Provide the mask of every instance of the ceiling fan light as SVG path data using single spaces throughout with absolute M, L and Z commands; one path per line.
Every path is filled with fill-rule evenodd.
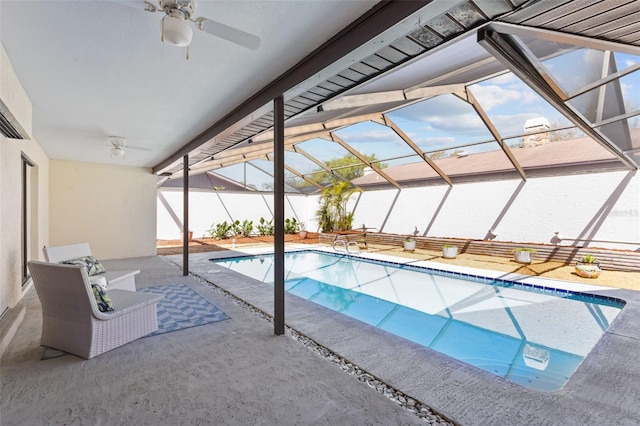
M 193 34 L 193 30 L 187 21 L 173 16 L 164 16 L 162 23 L 163 39 L 177 46 L 183 47 L 188 46 L 191 42 Z
M 114 146 L 111 150 L 111 156 L 114 157 L 120 158 L 124 157 L 124 155 L 125 153 L 123 148 L 119 146 Z

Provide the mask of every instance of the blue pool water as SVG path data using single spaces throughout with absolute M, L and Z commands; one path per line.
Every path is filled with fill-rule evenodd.
M 539 287 L 518 283 L 388 262 L 374 261 L 359 257 L 309 250 L 285 254 L 285 289 L 290 293 L 397 335 L 519 384 L 536 390 L 553 391 L 562 387 L 597 342 L 624 305 L 622 300 Z M 273 283 L 273 255 L 260 255 L 220 259 L 213 262 L 267 283 Z

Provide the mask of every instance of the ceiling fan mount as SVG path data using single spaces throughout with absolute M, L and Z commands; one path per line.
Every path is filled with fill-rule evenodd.
M 260 38 L 252 34 L 211 19 L 203 17 L 194 18 L 197 0 L 158 0 L 157 3 L 150 0 L 143 0 L 146 6 L 145 10 L 149 12 L 163 12 L 165 15 L 162 20 L 162 40 L 178 46 L 187 46 L 191 43 L 193 32 L 189 21 L 193 22 L 198 29 L 202 31 L 255 51 L 260 45 Z
M 190 20 L 195 10 L 197 2 L 196 0 L 159 0 L 158 4 L 161 10 L 162 10 L 168 15 L 177 17 L 181 17 L 183 19 Z M 155 7 L 149 0 L 145 1 L 148 7 Z M 153 10 L 154 12 L 157 10 Z

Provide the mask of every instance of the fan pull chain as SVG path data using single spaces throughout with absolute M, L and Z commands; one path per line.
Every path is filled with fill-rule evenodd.
M 189 60 L 190 58 L 189 49 L 189 45 L 187 45 L 186 60 Z
M 166 41 L 164 39 L 164 16 L 163 19 L 161 21 L 161 40 L 162 42 Z

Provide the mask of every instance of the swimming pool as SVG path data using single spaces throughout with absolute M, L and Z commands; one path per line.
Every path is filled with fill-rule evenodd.
M 422 345 L 516 383 L 536 390 L 551 391 L 561 388 L 598 341 L 625 304 L 622 300 L 530 285 L 516 282 L 443 271 L 421 267 L 311 250 L 285 253 L 285 288 L 290 293 Z M 219 259 L 210 261 L 266 283 L 273 283 L 273 254 Z

